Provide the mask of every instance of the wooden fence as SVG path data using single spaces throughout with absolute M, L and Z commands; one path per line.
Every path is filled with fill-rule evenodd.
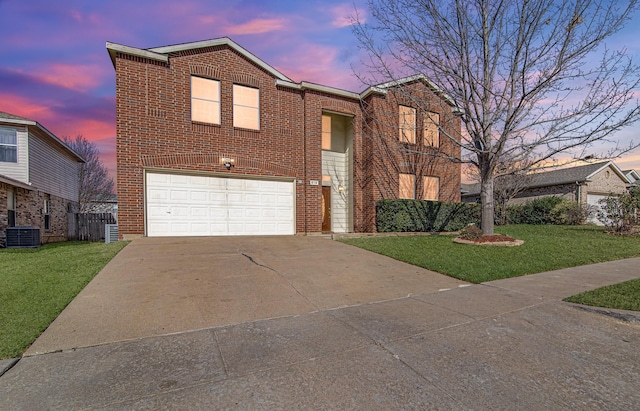
M 117 224 L 116 220 L 113 214 L 109 213 L 95 213 L 87 214 L 69 213 L 68 216 L 69 240 L 92 241 L 105 241 L 105 224 Z

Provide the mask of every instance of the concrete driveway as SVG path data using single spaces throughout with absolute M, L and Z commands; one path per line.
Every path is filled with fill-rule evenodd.
M 27 351 L 26 356 L 134 339 L 202 329 L 251 321 L 296 315 L 434 292 L 446 288 L 455 288 L 465 283 L 420 268 L 320 237 L 273 237 L 144 238 L 135 240 L 122 250 L 78 296 Z
M 319 237 L 269 237 L 259 238 L 139 239 L 127 246 L 65 310 L 16 365 L 0 377 L 0 409 L 510 409 L 635 409 L 640 402 L 640 324 L 596 313 L 562 302 L 562 298 L 588 289 L 640 277 L 640 259 L 631 259 L 473 285 Z M 635 313 L 617 312 L 618 318 L 636 319 Z

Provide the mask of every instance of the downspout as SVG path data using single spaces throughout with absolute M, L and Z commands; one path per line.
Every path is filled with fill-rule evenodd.
M 581 203 L 581 186 L 580 182 L 576 181 L 577 188 L 576 197 L 577 204 L 580 205 Z
M 306 105 L 305 91 L 301 89 L 301 97 L 303 101 L 302 107 L 303 107 L 303 168 L 303 173 L 302 180 L 304 199 L 304 234 L 307 235 L 308 234 L 307 223 L 308 216 L 307 209 L 307 204 L 308 200 L 307 195 L 307 167 L 306 163 L 307 151 L 307 147 L 306 142 L 307 138 Z

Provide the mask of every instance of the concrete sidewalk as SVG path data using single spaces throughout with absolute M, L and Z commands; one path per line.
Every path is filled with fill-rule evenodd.
M 469 285 L 351 247 L 323 239 L 304 239 L 281 250 L 272 250 L 268 240 L 246 248 L 257 274 L 245 278 L 252 282 L 271 271 L 296 292 L 280 302 L 285 307 L 301 307 L 300 312 L 272 317 L 267 308 L 240 311 L 239 320 L 250 311 L 258 318 L 221 325 L 90 345 L 66 342 L 78 348 L 24 357 L 0 379 L 0 409 L 448 409 L 635 409 L 640 402 L 640 325 L 585 311 L 560 299 L 584 290 L 639 277 L 640 258 L 631 259 L 473 285 Z M 303 268 L 325 260 L 316 253 L 321 249 L 339 254 L 340 264 L 327 268 L 326 281 Z M 92 293 L 94 303 L 109 308 L 107 300 Z M 65 329 L 67 321 L 82 320 L 78 312 L 59 325 Z M 138 247 L 158 247 L 157 243 L 133 242 Z M 109 281 L 101 277 L 91 293 Z M 87 309 L 92 299 L 87 296 L 80 307 Z M 95 316 L 99 310 L 88 310 L 86 316 Z M 134 255 L 123 254 L 121 263 Z M 117 289 L 126 297 L 125 286 Z M 246 300 L 248 306 L 261 300 Z M 111 314 L 97 318 L 109 320 Z

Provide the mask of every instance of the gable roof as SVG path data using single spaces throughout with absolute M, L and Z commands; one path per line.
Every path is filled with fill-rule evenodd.
M 79 162 L 85 162 L 85 160 L 77 153 L 68 146 L 60 139 L 36 121 L 4 112 L 0 111 L 0 124 L 18 125 L 35 127 L 38 130 L 43 134 L 50 138 L 50 140 L 67 152 Z
M 637 171 L 633 169 L 628 169 L 630 170 L 625 170 L 621 171 L 625 174 L 630 183 L 634 183 L 638 182 L 639 179 L 640 181 L 640 175 Z
M 535 188 L 575 183 L 587 182 L 594 176 L 607 167 L 611 167 L 614 171 L 625 183 L 629 183 L 629 181 L 623 172 L 611 161 L 607 161 L 596 163 L 560 169 L 550 171 L 531 174 L 531 181 L 527 188 Z M 462 195 L 476 195 L 480 193 L 480 183 L 464 185 L 467 192 Z
M 453 107 L 457 108 L 453 100 L 423 74 L 419 74 L 370 87 L 359 93 L 349 91 L 304 81 L 297 83 L 229 38 L 223 37 L 214 39 L 143 49 L 123 45 L 111 42 L 106 42 L 106 47 L 113 65 L 115 67 L 116 53 L 122 53 L 158 61 L 168 63 L 171 54 L 184 51 L 224 45 L 230 48 L 269 73 L 275 78 L 276 85 L 301 90 L 312 90 L 349 98 L 357 100 L 363 99 L 372 94 L 386 94 L 389 88 L 417 81 L 422 81 L 435 93 Z

